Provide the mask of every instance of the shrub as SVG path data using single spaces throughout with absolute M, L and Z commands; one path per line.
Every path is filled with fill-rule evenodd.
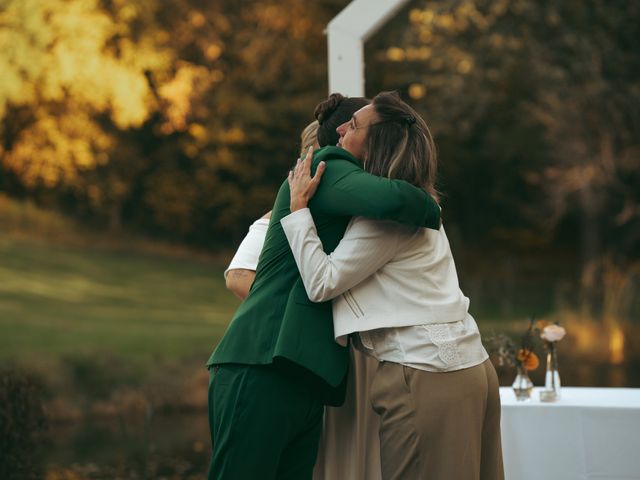
M 5 367 L 0 369 L 0 478 L 7 480 L 24 480 L 42 478 L 42 452 L 37 451 L 46 431 L 46 419 L 43 408 L 43 399 L 44 389 L 41 381 L 34 375 L 16 368 L 9 368 Z

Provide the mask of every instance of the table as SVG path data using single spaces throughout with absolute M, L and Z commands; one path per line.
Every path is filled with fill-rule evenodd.
M 640 389 L 563 387 L 560 401 L 552 403 L 542 403 L 539 399 L 540 388 L 535 388 L 530 401 L 517 402 L 511 387 L 501 387 L 502 416 L 501 427 L 506 480 L 623 480 L 640 479 Z

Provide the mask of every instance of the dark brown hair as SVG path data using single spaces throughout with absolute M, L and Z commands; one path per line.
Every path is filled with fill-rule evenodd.
M 326 100 L 318 104 L 315 109 L 314 115 L 319 123 L 317 139 L 320 147 L 331 145 L 336 145 L 339 139 L 339 135 L 336 131 L 337 127 L 350 120 L 353 114 L 361 108 L 371 103 L 368 99 L 361 97 L 345 97 L 338 93 L 332 93 Z
M 377 119 L 369 126 L 368 133 L 366 155 L 364 166 L 366 171 L 379 176 L 404 180 L 429 192 L 437 202 L 438 196 L 435 186 L 435 182 L 437 170 L 437 154 L 434 140 L 426 123 L 418 113 L 401 99 L 396 92 L 382 92 L 374 97 L 372 103 Z

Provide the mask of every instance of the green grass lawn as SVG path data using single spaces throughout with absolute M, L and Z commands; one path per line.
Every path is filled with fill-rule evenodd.
M 225 288 L 222 276 L 223 265 L 196 257 L 175 257 L 80 247 L 64 247 L 4 239 L 0 244 L 0 357 L 38 362 L 69 354 L 105 354 L 142 359 L 169 359 L 209 353 L 223 333 L 238 302 Z
M 203 355 L 214 348 L 238 304 L 238 300 L 225 288 L 222 274 L 224 267 L 221 263 L 200 256 L 155 254 L 125 250 L 121 244 L 116 248 L 50 245 L 0 237 L 0 358 L 28 359 L 35 360 L 70 355 L 110 354 L 126 358 L 170 360 L 187 356 Z M 510 328 L 509 322 L 497 312 L 478 311 L 480 315 L 476 317 L 483 333 Z M 522 312 L 516 326 L 526 328 L 526 315 Z

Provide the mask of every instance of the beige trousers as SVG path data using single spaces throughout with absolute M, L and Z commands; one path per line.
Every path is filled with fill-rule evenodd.
M 504 480 L 500 431 L 500 402 L 497 376 L 491 363 L 488 359 L 481 365 L 453 372 L 439 373 L 428 372 L 389 362 L 381 362 L 376 371 L 371 388 L 371 401 L 373 408 L 380 417 L 380 439 L 382 474 L 383 480 Z
M 350 347 L 351 359 L 345 404 L 340 407 L 325 407 L 323 433 L 312 480 L 381 480 L 379 433 L 379 418 L 371 408 L 369 400 L 369 392 L 379 362 L 374 358 L 360 352 L 352 346 Z

